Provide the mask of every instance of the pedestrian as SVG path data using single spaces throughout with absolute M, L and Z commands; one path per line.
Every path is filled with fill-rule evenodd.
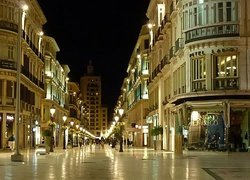
M 127 147 L 129 147 L 130 143 L 129 139 L 127 137 Z

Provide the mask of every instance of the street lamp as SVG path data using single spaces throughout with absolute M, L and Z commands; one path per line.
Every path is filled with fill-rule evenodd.
M 119 107 L 118 112 L 120 116 L 121 118 L 124 112 L 124 109 L 120 108 Z
M 119 152 L 123 152 L 123 134 L 124 126 L 124 122 L 122 122 L 122 118 L 124 111 L 124 109 L 120 108 L 119 107 L 118 112 L 120 116 L 121 121 L 120 119 L 121 122 L 119 123 L 120 129 L 120 134 L 121 132 L 120 137 L 120 147 Z
M 114 118 L 117 123 L 119 119 L 119 116 L 117 114 Z
M 23 155 L 20 153 L 19 148 L 19 130 L 20 112 L 20 85 L 21 67 L 22 55 L 21 51 L 22 39 L 22 31 L 24 24 L 22 20 L 25 18 L 26 12 L 28 10 L 28 6 L 26 5 L 24 5 L 19 8 L 18 9 L 18 27 L 17 46 L 17 53 L 16 68 L 17 66 L 16 74 L 17 78 L 16 83 L 16 114 L 15 121 L 16 139 L 16 150 L 14 154 L 12 155 L 11 156 L 11 161 L 14 161 L 19 162 L 23 161 Z
M 64 133 L 63 145 L 63 149 L 66 149 L 66 130 L 67 128 L 65 123 L 67 119 L 67 117 L 65 113 L 62 118 L 64 123 L 63 127 Z
M 54 120 L 54 116 L 53 116 L 56 110 L 53 104 L 50 109 L 51 119 L 51 124 L 50 122 L 51 130 L 51 141 L 50 152 L 54 152 L 53 145 L 54 147 L 54 128 L 55 124 L 53 120 Z
M 124 112 L 124 109 L 120 108 L 119 109 L 115 109 L 117 110 L 116 113 L 115 117 L 114 118 L 116 122 L 117 124 L 118 122 L 117 133 L 118 137 L 120 140 L 120 147 L 119 152 L 123 152 L 123 137 L 124 123 L 122 121 L 122 116 Z M 117 121 L 121 120 L 120 121 L 120 122 Z
M 70 123 L 71 127 L 72 137 L 71 137 L 72 149 L 73 147 L 73 129 L 74 121 L 71 121 Z

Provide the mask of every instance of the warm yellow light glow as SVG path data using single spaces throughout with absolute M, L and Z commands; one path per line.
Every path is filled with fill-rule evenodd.
M 122 116 L 124 112 L 124 109 L 120 108 L 118 110 L 120 116 Z
M 199 112 L 197 111 L 192 111 L 191 114 L 191 121 L 197 121 L 199 118 Z
M 27 11 L 28 9 L 28 5 L 24 4 L 25 5 L 21 5 L 23 6 L 21 7 L 23 11 Z
M 52 116 L 53 116 L 56 110 L 53 104 L 51 108 L 50 107 L 50 112 Z
M 148 75 L 149 74 L 149 70 L 142 70 L 142 74 L 144 75 Z
M 149 29 L 152 29 L 153 25 L 152 23 L 148 23 L 147 25 Z
M 66 113 L 62 118 L 64 122 L 68 119 L 67 118 Z
M 116 122 L 119 120 L 119 117 L 116 115 L 114 118 Z
M 41 30 L 38 34 L 39 36 L 43 36 L 44 34 L 43 30 L 42 32 Z
M 48 77 L 52 77 L 53 75 L 54 74 L 50 71 L 46 71 L 45 73 Z

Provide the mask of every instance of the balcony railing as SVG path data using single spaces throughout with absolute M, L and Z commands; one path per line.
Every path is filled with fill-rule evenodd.
M 16 70 L 16 63 L 14 61 L 5 59 L 0 59 L 0 68 L 7 69 Z
M 215 90 L 224 89 L 239 89 L 239 82 L 238 77 L 234 77 L 236 78 L 218 78 L 214 79 L 214 88 Z
M 6 21 L 2 20 L 0 20 L 0 29 L 4 29 L 15 32 L 17 33 L 18 31 L 18 25 L 11 22 Z
M 169 51 L 169 58 L 170 60 L 173 56 L 174 58 L 175 50 L 175 46 L 172 46 Z
M 201 91 L 205 91 L 206 89 L 206 80 L 204 79 L 200 79 L 196 80 L 193 80 L 192 85 L 192 91 L 194 92 Z
M 194 29 L 186 32 L 185 34 L 186 40 L 185 38 L 185 43 L 189 43 L 195 41 L 207 39 L 223 37 L 230 37 L 239 36 L 239 25 L 237 24 L 227 24 L 223 25 L 218 25 L 205 27 L 199 28 Z
M 163 28 L 166 24 L 171 22 L 170 19 L 170 14 L 168 13 L 166 13 L 163 20 L 161 22 L 161 29 L 163 29 Z
M 179 50 L 184 48 L 184 39 L 182 38 L 178 38 L 175 43 L 175 53 L 179 51 Z

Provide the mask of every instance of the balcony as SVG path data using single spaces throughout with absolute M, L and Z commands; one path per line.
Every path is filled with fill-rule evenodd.
M 239 25 L 237 24 L 223 24 L 225 25 L 220 25 L 210 26 L 198 28 L 185 32 L 185 38 L 186 36 L 185 43 L 185 44 L 196 41 L 201 40 L 209 39 L 213 38 L 228 37 L 232 37 L 239 36 Z
M 193 80 L 192 85 L 192 91 L 194 92 L 201 91 L 205 91 L 206 89 L 206 80 L 204 79 L 200 79 L 196 80 Z
M 165 55 L 161 61 L 161 69 L 162 69 L 166 66 L 164 65 L 170 64 L 169 57 L 168 53 L 167 55 Z
M 234 77 L 236 78 L 218 78 L 214 79 L 214 90 L 229 89 L 235 89 L 235 90 L 239 89 L 239 82 L 238 77 Z
M 6 21 L 2 20 L 0 20 L 0 29 L 3 29 L 15 32 L 17 33 L 18 31 L 18 25 L 11 22 Z
M 173 56 L 174 58 L 175 52 L 175 46 L 172 46 L 169 51 L 169 58 L 170 60 Z
M 176 53 L 180 50 L 184 48 L 184 39 L 182 38 L 178 38 L 175 43 L 175 53 Z
M 166 13 L 162 21 L 161 22 L 161 30 L 165 29 L 163 28 L 165 27 L 171 23 L 170 18 L 170 14 L 168 13 Z
M 0 68 L 7 69 L 16 70 L 16 64 L 13 60 L 1 59 L 0 60 Z

